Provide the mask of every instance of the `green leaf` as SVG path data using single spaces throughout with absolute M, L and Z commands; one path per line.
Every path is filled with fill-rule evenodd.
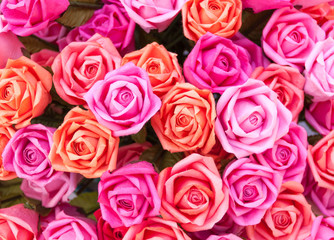
M 320 135 L 316 135 L 308 136 L 308 140 L 309 144 L 314 146 L 315 144 L 323 138 L 323 136 L 319 134 Z
M 85 214 L 88 215 L 92 214 L 94 212 L 98 209 L 99 209 L 99 203 L 97 202 L 98 198 L 98 193 L 96 192 L 86 192 L 79 195 L 79 196 L 70 201 L 70 204 L 74 206 L 82 208 Z
M 145 126 L 136 134 L 131 135 L 132 140 L 136 142 L 137 143 L 142 143 L 146 142 L 147 134 L 147 130 Z
M 149 148 L 144 151 L 143 152 L 139 158 L 140 161 L 147 161 L 153 163 L 155 163 L 156 165 L 160 165 L 158 164 L 162 158 L 164 151 L 161 146 L 160 143 Z
M 164 151 L 164 153 L 162 159 L 162 160 L 159 166 L 158 166 L 160 171 L 164 169 L 165 168 L 174 166 L 177 162 L 184 158 L 184 152 L 172 153 L 168 151 Z
M 58 51 L 58 46 L 54 44 L 49 43 L 33 35 L 29 35 L 31 36 L 24 37 L 18 36 L 19 40 L 22 42 L 25 47 L 24 55 L 28 57 L 30 53 L 34 53 L 38 52 L 43 49 L 48 49 L 56 51 Z

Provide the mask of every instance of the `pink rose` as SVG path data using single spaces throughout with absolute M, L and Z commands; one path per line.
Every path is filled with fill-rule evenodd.
M 98 34 L 96 34 L 86 42 L 74 42 L 70 44 L 60 52 L 60 53 L 55 59 L 52 65 L 52 69 L 54 73 L 53 82 L 58 95 L 67 102 L 74 105 L 86 104 L 83 97 L 96 81 L 103 80 L 107 73 L 119 67 L 121 62 L 121 57 L 109 38 L 105 38 Z
M 302 127 L 294 123 L 290 124 L 289 132 L 281 138 L 276 141 L 273 148 L 269 149 L 262 153 L 254 155 L 254 157 L 261 165 L 270 167 L 274 170 L 281 172 L 283 176 L 283 182 L 290 181 L 295 181 L 301 183 L 303 177 L 307 162 L 306 160 L 307 156 L 307 149 L 308 145 L 307 138 L 307 134 L 306 130 Z
M 88 105 L 89 109 L 93 112 L 99 123 L 107 127 L 113 131 L 114 136 L 123 136 L 137 133 L 144 125 L 159 109 L 161 105 L 161 100 L 153 92 L 147 72 L 131 63 L 128 63 L 120 68 L 108 73 L 103 81 L 96 82 L 90 89 L 84 97 Z
M 209 157 L 205 157 L 198 154 L 192 154 L 178 162 L 172 167 L 165 168 L 159 175 L 158 190 L 159 196 L 161 197 L 162 203 L 160 212 L 164 220 L 171 220 L 180 223 L 181 227 L 187 231 L 192 232 L 211 229 L 226 213 L 228 206 L 228 192 L 226 186 L 224 186 L 221 178 L 213 159 Z
M 325 22 L 321 27 L 325 32 L 326 34 L 326 38 L 330 38 L 328 37 L 334 38 L 334 20 L 329 20 Z
M 331 99 L 333 100 L 329 100 L 320 102 L 315 102 L 311 104 L 308 108 L 309 109 L 305 109 L 305 117 L 308 123 L 317 131 L 321 134 L 325 136 L 326 135 L 332 130 L 334 129 L 334 99 Z
M 0 68 L 4 68 L 6 65 L 8 59 L 16 59 L 23 55 L 22 54 L 21 48 L 25 47 L 23 45 L 16 36 L 16 35 L 10 32 L 6 32 L 8 33 L 0 33 L 0 45 L 6 47 L 2 47 L 0 51 L 0 57 L 1 55 L 0 62 Z
M 269 167 L 260 165 L 247 158 L 241 158 L 234 161 L 226 167 L 223 176 L 224 184 L 228 187 L 230 200 L 229 204 L 228 215 L 239 225 L 244 226 L 258 224 L 264 215 L 267 209 L 269 209 L 276 200 L 282 183 L 282 175 L 277 171 L 275 171 Z
M 207 238 L 206 240 L 241 240 L 243 239 L 233 234 L 226 234 L 224 235 L 213 235 Z
M 184 63 L 184 73 L 186 80 L 201 89 L 208 89 L 215 93 L 221 93 L 231 86 L 241 85 L 247 81 L 251 73 L 252 69 L 249 61 L 248 54 L 245 49 L 235 44 L 230 40 L 213 34 L 209 32 L 200 37 L 195 46 L 190 53 Z
M 293 4 L 298 6 L 302 6 L 304 8 L 310 7 L 319 4 L 326 2 L 332 2 L 332 0 L 310 0 L 312 1 L 308 0 L 292 0 Z
M 55 43 L 58 40 L 64 37 L 68 34 L 68 31 L 66 27 L 55 21 L 51 21 L 53 22 L 49 22 L 48 26 L 37 32 L 34 35 L 43 40 L 51 43 Z
M 83 177 L 80 174 L 60 172 L 62 173 L 52 178 L 49 182 L 45 183 L 38 181 L 31 181 L 24 178 L 21 185 L 21 190 L 23 191 L 24 195 L 30 198 L 40 200 L 43 206 L 47 208 L 52 208 L 56 206 L 60 202 L 68 202 L 69 200 L 68 198 L 72 192 L 76 189 L 77 185 Z
M 310 192 L 308 196 L 309 196 L 314 204 L 320 211 L 323 215 L 328 216 L 334 216 L 334 190 L 326 188 L 320 187 L 315 184 L 310 187 Z
M 98 191 L 99 193 L 98 202 L 100 203 L 102 218 L 113 228 L 124 226 L 129 227 L 135 224 L 140 224 L 145 218 L 159 215 L 159 213 L 161 202 L 157 192 L 156 186 L 158 178 L 158 174 L 156 173 L 152 164 L 144 161 L 131 164 L 129 164 L 112 172 L 107 171 L 103 174 L 99 183 Z
M 31 59 L 37 63 L 38 64 L 42 66 L 46 66 L 51 67 L 53 63 L 55 58 L 56 58 L 59 53 L 59 52 L 54 51 L 47 49 L 42 49 L 41 51 L 34 53 L 31 55 Z
M 334 99 L 334 84 L 332 80 L 334 76 L 334 72 L 333 61 L 334 41 L 331 37 L 323 41 L 317 42 L 313 49 L 308 56 L 305 65 L 305 70 L 304 72 L 306 80 L 304 89 L 305 93 L 311 95 L 314 102 L 325 101 L 330 99 Z
M 242 0 L 243 6 L 243 8 L 252 8 L 255 13 L 257 13 L 266 10 L 283 8 L 284 7 L 292 6 L 291 1 L 292 0 L 273 0 L 269 1 L 259 0 Z
M 295 68 L 287 66 L 283 66 L 276 64 L 270 64 L 267 68 L 259 67 L 255 69 L 250 78 L 252 78 L 263 81 L 269 88 L 276 92 L 279 99 L 287 109 L 289 109 L 292 114 L 292 118 L 294 122 L 297 122 L 299 115 L 302 110 L 304 106 L 304 94 L 303 87 L 304 89 L 305 80 L 304 76 Z
M 237 158 L 244 157 L 254 153 L 260 153 L 268 149 L 273 147 L 274 143 L 288 132 L 291 119 L 291 114 L 278 99 L 276 93 L 274 92 L 262 82 L 254 79 L 249 79 L 246 83 L 241 86 L 230 87 L 222 94 L 217 104 L 217 117 L 215 125 L 215 132 L 225 151 L 235 154 Z
M 138 161 L 140 156 L 143 152 L 144 151 L 152 146 L 152 144 L 148 142 L 142 143 L 144 144 L 135 143 L 127 145 L 121 146 L 118 151 L 117 163 L 117 167 L 115 168 L 119 168 L 133 161 Z
M 37 231 L 38 223 L 38 215 L 35 211 L 25 208 L 23 204 L 19 204 L 8 208 L 4 208 L 0 209 L 0 238 L 7 240 L 36 240 Z
M 318 26 L 316 21 L 312 17 L 305 13 L 303 13 L 294 8 L 290 8 L 286 7 L 275 11 L 263 30 L 262 44 L 265 54 L 275 62 L 281 65 L 288 65 L 297 68 L 301 71 L 304 67 L 305 61 L 312 50 L 316 42 L 325 39 L 325 32 Z
M 52 21 L 60 17 L 61 14 L 66 10 L 69 5 L 69 0 L 43 0 L 39 1 L 35 0 L 25 0 L 21 1 L 11 0 L 2 0 L 0 7 L 0 12 L 2 12 L 7 24 L 6 29 L 11 31 L 15 34 L 21 36 L 27 36 L 37 32 L 47 27 L 50 21 Z
M 306 240 L 310 235 L 314 216 L 311 210 L 311 207 L 308 203 L 303 195 L 303 186 L 295 182 L 286 182 L 282 187 L 278 196 L 277 200 L 267 211 L 259 224 L 255 225 L 250 225 L 246 227 L 248 238 L 251 240 L 267 239 L 265 240 Z
M 305 239 L 306 240 L 320 240 L 333 239 L 334 237 L 334 217 L 329 217 L 325 218 L 324 216 L 318 216 L 314 221 L 312 226 L 311 235 L 310 237 Z
M 158 29 L 159 33 L 160 32 L 166 29 L 180 11 L 186 1 L 187 0 L 167 0 L 161 1 L 139 0 L 120 0 L 120 1 L 124 7 L 131 19 L 135 21 L 139 25 L 147 32 L 153 29 Z
M 123 238 L 123 240 L 134 240 L 132 239 L 141 240 L 159 239 L 178 240 L 191 240 L 191 238 L 178 226 L 176 222 L 170 221 L 156 217 L 152 218 L 149 218 L 145 221 L 140 224 L 131 226 Z

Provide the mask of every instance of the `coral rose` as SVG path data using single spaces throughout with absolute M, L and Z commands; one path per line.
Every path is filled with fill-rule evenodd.
M 59 171 L 72 172 L 80 173 L 87 178 L 96 178 L 101 176 L 105 171 L 115 169 L 116 164 L 119 139 L 114 137 L 109 129 L 98 123 L 94 116 L 90 111 L 86 111 L 77 107 L 73 109 L 65 116 L 63 124 L 55 131 L 53 138 L 54 142 L 49 155 L 53 168 Z
M 239 30 L 241 26 L 242 4 L 241 0 L 190 0 L 183 6 L 182 11 L 183 25 L 184 35 L 191 40 L 196 41 L 203 35 L 208 32 L 210 32 L 218 36 L 223 37 L 229 38 L 236 34 Z
M 208 90 L 201 90 L 188 83 L 178 84 L 170 90 L 163 100 L 161 109 L 156 115 L 152 117 L 151 122 L 152 126 L 156 133 L 164 149 L 173 152 L 192 151 L 200 149 L 204 153 L 209 153 L 215 144 L 214 123 L 216 115 L 215 108 L 215 102 L 212 93 Z
M 158 187 L 158 192 L 162 202 L 160 213 L 164 219 L 174 221 L 180 224 L 182 228 L 187 231 L 192 232 L 211 229 L 225 214 L 228 208 L 229 201 L 227 188 L 223 184 L 222 180 L 212 157 L 205 157 L 198 154 L 191 154 L 191 155 L 179 161 L 172 167 L 165 168 L 159 175 Z
M 154 42 L 147 45 L 143 48 L 139 50 L 129 53 L 124 56 L 122 60 L 122 65 L 131 62 L 137 66 L 142 68 L 146 70 L 149 76 L 152 88 L 153 88 L 153 93 L 161 98 L 177 83 L 183 83 L 184 81 L 181 68 L 178 62 L 177 55 L 168 51 L 164 46 Z
M 0 126 L 0 179 L 1 181 L 10 180 L 16 178 L 17 176 L 15 172 L 11 172 L 4 169 L 4 165 L 3 163 L 2 156 L 1 156 L 9 140 L 12 138 L 15 133 L 15 131 L 12 127 L 8 127 Z
M 15 128 L 21 128 L 30 124 L 31 119 L 40 115 L 43 114 L 45 108 L 51 101 L 50 91 L 52 86 L 52 77 L 50 73 L 42 67 L 33 61 L 23 56 L 16 60 L 8 60 L 6 67 L 4 69 L 0 69 L 0 92 L 2 93 L 0 97 L 1 100 L 0 105 L 0 124 L 6 126 L 10 126 L 16 123 Z

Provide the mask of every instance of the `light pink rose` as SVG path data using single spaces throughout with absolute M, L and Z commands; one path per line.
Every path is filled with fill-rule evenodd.
M 206 240 L 241 240 L 243 239 L 233 234 L 226 234 L 224 235 L 213 235 L 207 238 Z
M 266 10 L 273 9 L 277 9 L 285 7 L 292 6 L 291 1 L 292 0 L 273 0 L 269 1 L 259 0 L 242 0 L 243 6 L 243 8 L 251 8 L 256 13 Z
M 232 217 L 234 221 L 241 226 L 254 225 L 259 223 L 267 210 L 269 209 L 276 200 L 282 183 L 282 175 L 277 171 L 275 171 L 269 167 L 260 165 L 248 158 L 240 158 L 229 164 L 225 169 L 223 176 L 224 184 L 229 188 L 229 204 L 228 215 Z
M 0 68 L 4 68 L 6 65 L 8 59 L 16 59 L 23 55 L 21 49 L 22 48 L 24 48 L 23 44 L 22 44 L 16 36 L 16 35 L 11 32 L 6 32 L 8 33 L 0 33 L 0 45 L 3 46 L 0 50 Z
M 288 65 L 297 68 L 301 71 L 304 67 L 306 59 L 312 50 L 316 42 L 319 41 L 324 40 L 325 34 L 323 30 L 318 26 L 316 21 L 312 17 L 305 13 L 301 12 L 294 8 L 287 7 L 275 11 L 263 30 L 262 41 L 263 49 L 266 55 L 276 63 L 282 65 Z
M 334 20 L 329 20 L 325 22 L 321 27 L 325 32 L 326 34 L 326 38 L 330 38 L 328 37 L 334 38 Z
M 334 99 L 334 84 L 333 80 L 334 76 L 334 68 L 333 64 L 334 50 L 334 40 L 331 38 L 327 38 L 326 40 L 317 42 L 313 49 L 309 54 L 305 63 L 305 69 L 304 73 L 306 80 L 304 89 L 305 93 L 311 95 L 313 102 L 325 101 L 330 99 Z
M 306 240 L 321 240 L 334 239 L 334 217 L 329 217 L 325 218 L 324 216 L 318 216 L 314 221 L 312 225 L 311 236 L 305 239 Z
M 160 32 L 166 29 L 180 11 L 186 1 L 187 0 L 166 0 L 162 1 L 140 0 L 120 0 L 131 19 L 135 21 L 139 25 L 147 32 L 153 29 L 158 29 L 159 33 Z
M 31 54 L 31 59 L 37 63 L 38 64 L 42 66 L 46 66 L 51 67 L 55 58 L 56 58 L 59 53 L 59 52 L 54 51 L 47 49 L 42 49 L 41 51 Z
M 277 94 L 268 87 L 263 82 L 253 79 L 249 79 L 246 83 L 240 86 L 227 88 L 221 96 L 217 104 L 217 117 L 215 125 L 215 132 L 225 151 L 235 154 L 237 158 L 245 157 L 254 153 L 260 153 L 268 149 L 273 147 L 274 143 L 288 132 L 290 123 L 292 119 L 291 112 L 277 99 Z
M 140 156 L 142 153 L 144 151 L 152 146 L 152 144 L 148 142 L 144 142 L 146 143 L 138 144 L 140 143 L 135 143 L 127 145 L 121 146 L 118 151 L 117 164 L 116 168 L 119 168 L 133 161 L 138 161 Z
M 107 127 L 113 131 L 114 136 L 122 136 L 134 134 L 140 131 L 146 122 L 160 109 L 161 101 L 153 92 L 147 72 L 144 69 L 137 67 L 132 63 L 128 63 L 118 69 L 108 73 L 103 81 L 96 82 L 90 89 L 84 97 L 90 110 L 92 111 L 99 123 Z
M 58 40 L 64 37 L 68 34 L 68 30 L 66 27 L 55 21 L 53 21 L 49 23 L 48 26 L 37 32 L 34 35 L 41 39 L 51 43 L 55 43 Z

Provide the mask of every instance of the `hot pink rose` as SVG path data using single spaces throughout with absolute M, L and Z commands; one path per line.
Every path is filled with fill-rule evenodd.
M 112 228 L 120 227 L 122 226 L 129 227 L 135 224 L 140 224 L 145 218 L 159 215 L 159 213 L 161 202 L 157 192 L 156 186 L 158 178 L 158 174 L 156 173 L 152 164 L 144 161 L 131 164 L 129 164 L 112 172 L 107 171 L 102 175 L 98 190 L 99 194 L 98 201 L 100 203 L 102 218 L 109 223 Z
M 0 62 L 0 68 L 4 68 L 6 65 L 8 59 L 16 59 L 23 55 L 22 54 L 21 48 L 25 47 L 23 45 L 15 35 L 11 32 L 6 32 L 8 33 L 0 33 L 0 45 L 6 47 L 1 47 L 0 52 L 0 57 L 1 55 Z
M 88 105 L 89 109 L 93 112 L 99 123 L 107 127 L 113 131 L 114 136 L 123 136 L 137 133 L 144 125 L 159 109 L 161 105 L 161 100 L 153 92 L 147 72 L 131 63 L 128 63 L 120 68 L 108 73 L 103 81 L 96 82 L 90 89 L 84 97 Z
M 201 89 L 208 89 L 213 92 L 217 93 L 221 93 L 231 86 L 241 85 L 247 81 L 250 75 L 252 70 L 247 53 L 245 49 L 235 44 L 230 40 L 213 34 L 208 32 L 199 39 L 185 61 L 183 67 L 186 80 Z
M 115 168 L 119 168 L 133 161 L 138 161 L 140 156 L 142 153 L 144 151 L 152 146 L 152 144 L 148 142 L 142 143 L 144 144 L 135 143 L 127 145 L 121 146 L 118 151 L 117 163 L 117 167 Z
M 297 6 L 302 6 L 304 8 L 310 7 L 319 4 L 326 2 L 332 2 L 332 0 L 310 0 L 312 1 L 308 0 L 292 0 L 293 4 Z
M 307 149 L 308 145 L 307 138 L 307 134 L 306 130 L 302 127 L 294 123 L 290 124 L 289 132 L 281 138 L 275 142 L 273 148 L 269 149 L 262 153 L 254 155 L 254 158 L 262 165 L 267 166 L 271 168 L 280 172 L 283 176 L 283 182 L 290 181 L 295 181 L 301 183 L 303 177 L 307 162 L 306 160 L 307 156 Z
M 273 0 L 269 1 L 259 0 L 242 0 L 243 6 L 243 8 L 252 8 L 255 13 L 257 13 L 266 10 L 273 9 L 277 9 L 285 7 L 292 6 L 291 1 L 292 0 Z
M 326 38 L 330 38 L 328 37 L 334 38 L 334 20 L 329 20 L 325 22 L 321 27 L 325 32 L 326 34 Z
M 325 39 L 325 32 L 318 26 L 316 21 L 312 17 L 305 13 L 303 13 L 294 8 L 290 8 L 286 7 L 275 11 L 263 30 L 262 44 L 265 54 L 275 62 L 281 65 L 288 65 L 297 68 L 301 71 L 304 67 L 306 59 L 312 50 L 316 42 Z
M 52 65 L 52 69 L 54 73 L 53 82 L 58 95 L 67 102 L 74 105 L 86 104 L 83 97 L 96 81 L 103 80 L 107 73 L 119 67 L 121 62 L 121 57 L 109 38 L 105 38 L 98 34 L 96 34 L 86 42 L 73 42 L 61 51 L 59 55 L 55 59 Z
M 36 240 L 37 231 L 38 223 L 38 215 L 35 211 L 25 208 L 23 204 L 19 204 L 8 208 L 4 208 L 0 209 L 0 238 L 7 240 Z
M 276 93 L 274 92 L 262 82 L 254 79 L 249 79 L 246 83 L 241 86 L 230 87 L 222 94 L 217 104 L 217 117 L 215 125 L 215 132 L 223 147 L 226 151 L 234 154 L 239 158 L 247 156 L 253 153 L 260 153 L 268 149 L 273 147 L 274 143 L 288 132 L 291 119 L 291 114 L 278 99 Z
M 0 9 L 5 19 L 7 24 L 6 29 L 11 31 L 15 34 L 21 36 L 27 36 L 37 32 L 47 27 L 50 21 L 52 21 L 60 17 L 61 14 L 66 10 L 69 5 L 69 0 L 43 0 L 39 1 L 35 0 L 26 0 L 22 1 L 10 0 L 3 0 L 0 5 Z
M 267 239 L 265 240 L 306 240 L 310 235 L 314 216 L 311 210 L 311 207 L 308 203 L 303 195 L 303 186 L 295 182 L 286 182 L 281 189 L 276 202 L 269 208 L 259 224 L 251 226 L 251 225 L 246 227 L 248 238 L 251 240 Z
M 319 240 L 334 239 L 334 217 L 329 217 L 325 218 L 324 216 L 318 216 L 314 221 L 312 226 L 311 235 L 310 237 L 305 239 L 306 240 Z
M 233 234 L 226 234 L 224 235 L 213 235 L 207 238 L 206 240 L 241 240 L 243 239 Z
M 288 66 L 284 66 L 276 64 L 270 64 L 267 68 L 259 67 L 255 69 L 251 76 L 252 78 L 257 79 L 262 81 L 271 89 L 277 93 L 279 99 L 284 105 L 292 114 L 292 118 L 294 122 L 297 122 L 299 114 L 302 110 L 304 106 L 304 94 L 303 87 L 304 89 L 305 80 L 304 76 L 296 69 Z
M 191 154 L 174 165 L 165 169 L 159 174 L 158 191 L 162 201 L 160 213 L 164 219 L 171 220 L 180 223 L 181 227 L 187 231 L 192 232 L 211 229 L 226 213 L 228 206 L 228 192 L 226 186 L 224 186 L 221 178 L 213 159 L 209 157 L 205 157 L 198 154 Z
M 306 80 L 304 89 L 306 93 L 312 96 L 314 102 L 325 101 L 330 99 L 334 99 L 334 84 L 332 80 L 334 77 L 334 68 L 333 64 L 334 50 L 334 40 L 331 38 L 325 39 L 327 40 L 317 42 L 313 49 L 309 54 L 305 63 L 305 72 L 304 72 Z
M 228 187 L 230 200 L 229 204 L 228 215 L 231 216 L 236 223 L 243 226 L 258 224 L 264 215 L 267 209 L 269 209 L 276 200 L 282 183 L 282 175 L 277 171 L 275 171 L 269 167 L 260 165 L 247 158 L 241 158 L 234 161 L 226 167 L 223 176 L 224 184 Z
M 46 66 L 51 67 L 53 63 L 55 58 L 56 58 L 59 53 L 59 52 L 54 51 L 47 49 L 42 49 L 41 51 L 31 54 L 31 59 L 37 63 L 38 64 L 42 66 Z
M 41 39 L 51 43 L 54 43 L 60 39 L 64 37 L 68 34 L 68 31 L 66 27 L 55 21 L 53 21 L 49 23 L 48 26 L 37 32 L 34 35 Z
M 159 33 L 160 32 L 166 29 L 180 11 L 186 1 L 187 0 L 167 0 L 161 1 L 139 0 L 120 0 L 131 19 L 135 21 L 139 25 L 147 32 L 153 29 L 158 29 Z

